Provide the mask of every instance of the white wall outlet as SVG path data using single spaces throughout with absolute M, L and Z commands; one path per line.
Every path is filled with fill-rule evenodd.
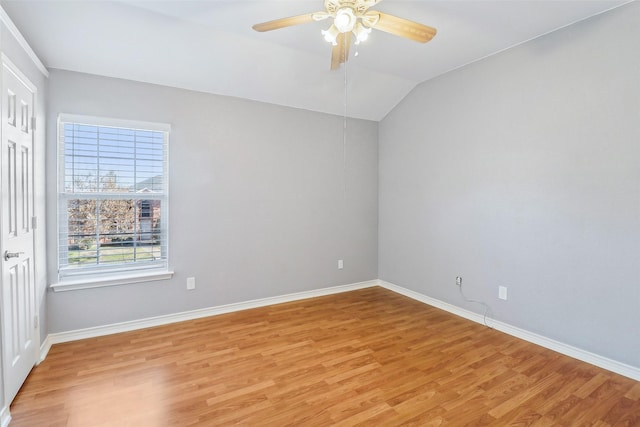
M 499 299 L 506 300 L 507 300 L 507 288 L 503 286 L 499 286 L 499 291 L 498 295 Z
M 342 259 L 339 259 L 338 262 L 338 269 L 343 269 L 344 264 Z
M 462 278 L 461 276 L 457 276 L 456 279 L 456 284 L 457 286 L 461 286 L 462 282 Z
M 187 278 L 187 290 L 194 290 L 196 287 L 195 277 L 191 277 Z

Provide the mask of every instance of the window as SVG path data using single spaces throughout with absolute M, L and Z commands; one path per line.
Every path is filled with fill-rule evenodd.
M 142 200 L 144 201 L 140 201 L 140 217 L 143 218 L 151 218 L 151 201 L 147 200 Z
M 59 155 L 58 218 L 59 236 L 59 279 L 61 283 L 80 279 L 94 281 L 104 277 L 152 275 L 168 268 L 168 190 L 167 157 L 169 129 L 168 125 L 79 116 L 61 115 L 58 123 Z

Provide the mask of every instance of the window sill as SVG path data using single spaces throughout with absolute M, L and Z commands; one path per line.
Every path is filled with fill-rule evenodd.
M 90 277 L 75 278 L 71 280 L 63 280 L 57 283 L 51 284 L 50 287 L 54 292 L 68 291 L 95 288 L 154 281 L 171 279 L 175 272 L 165 270 L 154 272 L 134 273 L 115 275 L 98 275 Z

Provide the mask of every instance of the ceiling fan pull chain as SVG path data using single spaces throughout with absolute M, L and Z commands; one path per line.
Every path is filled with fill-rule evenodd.
M 344 69 L 344 104 L 343 127 L 343 174 L 344 196 L 345 202 L 347 198 L 347 130 L 347 124 L 348 102 L 348 65 L 346 59 L 346 54 L 347 50 L 345 45 L 345 49 L 343 49 Z

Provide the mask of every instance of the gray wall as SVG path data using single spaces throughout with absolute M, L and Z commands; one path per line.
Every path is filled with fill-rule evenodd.
M 420 85 L 380 123 L 379 230 L 379 278 L 481 314 L 481 307 L 463 302 L 455 285 L 455 276 L 462 275 L 466 297 L 487 301 L 495 319 L 640 368 L 640 126 L 640 3 L 636 2 L 527 43 Z M 497 299 L 499 285 L 508 287 L 508 301 Z
M 225 304 L 358 282 L 377 278 L 377 170 L 378 164 L 377 123 L 359 120 L 349 120 L 346 165 L 343 161 L 343 121 L 341 117 L 165 87 L 57 70 L 51 70 L 48 107 L 47 192 L 49 278 L 56 279 L 56 119 L 60 112 L 169 123 L 173 127 L 170 139 L 170 265 L 176 273 L 172 280 L 65 292 L 49 293 L 49 331 L 53 333 Z M 196 276 L 197 289 L 186 291 L 186 277 Z M 344 259 L 344 270 L 337 270 L 338 258 Z

